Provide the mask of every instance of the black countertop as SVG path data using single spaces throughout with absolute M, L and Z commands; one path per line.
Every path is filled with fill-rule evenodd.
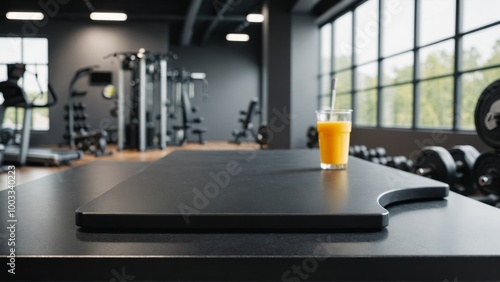
M 51 281 L 59 280 L 98 281 L 188 280 L 301 281 L 338 280 L 391 281 L 411 280 L 416 281 L 500 281 L 500 210 L 467 198 L 452 192 L 446 199 L 398 204 L 389 207 L 389 226 L 377 232 L 294 233 L 244 232 L 221 233 L 126 232 L 90 232 L 75 226 L 75 210 L 146 167 L 146 163 L 96 161 L 16 187 L 16 217 L 16 275 L 7 273 L 9 248 L 7 244 L 9 233 L 7 229 L 7 191 L 0 192 L 0 220 L 5 226 L 0 229 L 0 251 L 3 267 L 0 280 Z
M 352 157 L 349 161 L 349 169 L 333 171 L 321 170 L 319 152 L 312 150 L 261 150 L 256 151 L 191 151 L 177 151 L 153 163 L 139 173 L 121 183 L 101 196 L 76 211 L 76 222 L 78 226 L 95 229 L 99 228 L 160 229 L 171 231 L 175 229 L 199 229 L 208 230 L 221 229 L 225 231 L 246 229 L 251 232 L 267 230 L 284 232 L 288 230 L 310 232 L 330 230 L 352 230 L 383 229 L 389 222 L 387 210 L 381 207 L 397 201 L 423 199 L 441 199 L 449 193 L 447 184 Z

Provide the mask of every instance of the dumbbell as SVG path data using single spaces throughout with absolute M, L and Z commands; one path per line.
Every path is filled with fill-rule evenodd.
M 73 106 L 75 110 L 84 110 L 86 109 L 86 105 L 81 102 L 77 102 L 79 103 L 74 103 Z
M 413 172 L 414 168 L 414 164 L 412 160 L 408 159 L 405 157 L 401 158 L 398 158 L 400 159 L 396 161 L 396 168 L 398 168 L 400 170 L 408 172 Z
M 84 121 L 86 120 L 88 116 L 87 114 L 82 112 L 83 113 L 75 113 L 74 118 L 76 120 Z
M 359 145 L 355 145 L 353 146 L 352 147 L 352 155 L 356 157 L 358 157 L 358 155 L 360 151 L 360 147 Z
M 360 158 L 360 154 L 361 150 L 362 147 L 359 145 L 355 145 L 353 146 L 352 147 L 352 151 L 353 151 L 352 155 L 356 157 Z
M 478 157 L 475 164 L 473 168 L 473 178 L 477 184 L 480 191 L 485 194 L 491 194 L 500 195 L 500 152 L 488 152 L 484 153 Z
M 370 158 L 370 161 L 374 163 L 380 164 L 386 166 L 389 160 L 387 157 L 374 157 Z
M 500 207 L 500 200 L 498 196 L 493 194 L 489 194 L 487 195 L 471 196 L 472 199 L 476 200 L 488 205 L 496 207 Z
M 479 154 L 479 152 L 473 147 L 469 145 L 462 145 L 460 146 L 455 146 L 449 151 L 441 147 L 434 146 L 424 147 L 417 157 L 415 173 L 420 175 L 429 177 L 433 179 L 447 183 L 453 191 L 465 195 L 470 195 L 476 193 L 476 186 L 472 174 L 473 167 Z
M 79 123 L 75 123 L 74 129 L 75 131 L 79 131 L 83 129 L 84 131 L 88 131 L 90 128 L 90 124 L 82 122 L 77 122 Z
M 381 147 L 377 147 L 375 148 L 370 148 L 369 151 L 368 149 L 370 158 L 376 158 L 385 157 L 387 156 L 387 152 L 386 152 L 385 148 Z
M 362 159 L 369 160 L 370 158 L 369 152 L 367 147 L 364 145 L 356 146 L 358 145 L 354 146 L 355 154 L 355 156 Z
M 401 170 L 409 172 L 412 172 L 413 170 L 413 162 L 406 157 L 404 156 L 396 156 L 388 158 L 387 162 L 387 166 Z
M 307 138 L 308 142 L 307 143 L 307 147 L 310 148 L 318 147 L 319 138 L 317 130 L 314 126 L 310 126 L 307 131 Z

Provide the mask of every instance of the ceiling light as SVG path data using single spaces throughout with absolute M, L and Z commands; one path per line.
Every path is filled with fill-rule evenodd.
M 261 14 L 248 14 L 246 18 L 247 21 L 249 22 L 256 23 L 260 23 L 264 21 L 264 16 Z
M 124 21 L 127 19 L 127 15 L 124 13 L 118 13 L 100 12 L 93 12 L 90 14 L 90 18 L 93 20 L 98 21 Z
M 42 20 L 45 18 L 44 17 L 43 13 L 37 12 L 7 12 L 6 14 L 6 18 L 10 20 Z
M 191 78 L 194 79 L 204 79 L 206 78 L 206 74 L 204 73 L 191 73 Z
M 248 34 L 236 33 L 230 33 L 226 35 L 226 40 L 228 41 L 232 41 L 245 42 L 249 40 L 249 36 Z

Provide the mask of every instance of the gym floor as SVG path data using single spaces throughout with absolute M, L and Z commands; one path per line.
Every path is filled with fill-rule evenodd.
M 114 154 L 110 156 L 94 157 L 93 155 L 85 154 L 82 159 L 75 161 L 70 165 L 56 167 L 30 166 L 16 167 L 17 185 L 36 180 L 46 176 L 72 168 L 90 163 L 91 162 L 103 160 L 108 161 L 153 162 L 177 150 L 195 150 L 206 151 L 229 150 L 255 150 L 259 149 L 259 145 L 253 142 L 243 142 L 239 145 L 221 141 L 210 141 L 203 145 L 195 143 L 189 143 L 182 146 L 169 146 L 163 150 L 149 150 L 145 152 L 140 152 L 136 150 L 132 150 L 116 151 L 116 145 L 110 145 L 108 150 L 112 150 Z M 7 174 L 0 174 L 0 183 L 6 183 L 7 179 Z M 0 191 L 6 189 L 6 187 L 1 187 Z

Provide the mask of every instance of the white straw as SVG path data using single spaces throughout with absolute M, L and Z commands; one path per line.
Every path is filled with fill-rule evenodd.
M 335 104 L 336 94 L 336 90 L 338 81 L 337 77 L 333 77 L 335 78 L 332 78 L 332 82 L 331 105 L 331 110 L 334 110 Z

